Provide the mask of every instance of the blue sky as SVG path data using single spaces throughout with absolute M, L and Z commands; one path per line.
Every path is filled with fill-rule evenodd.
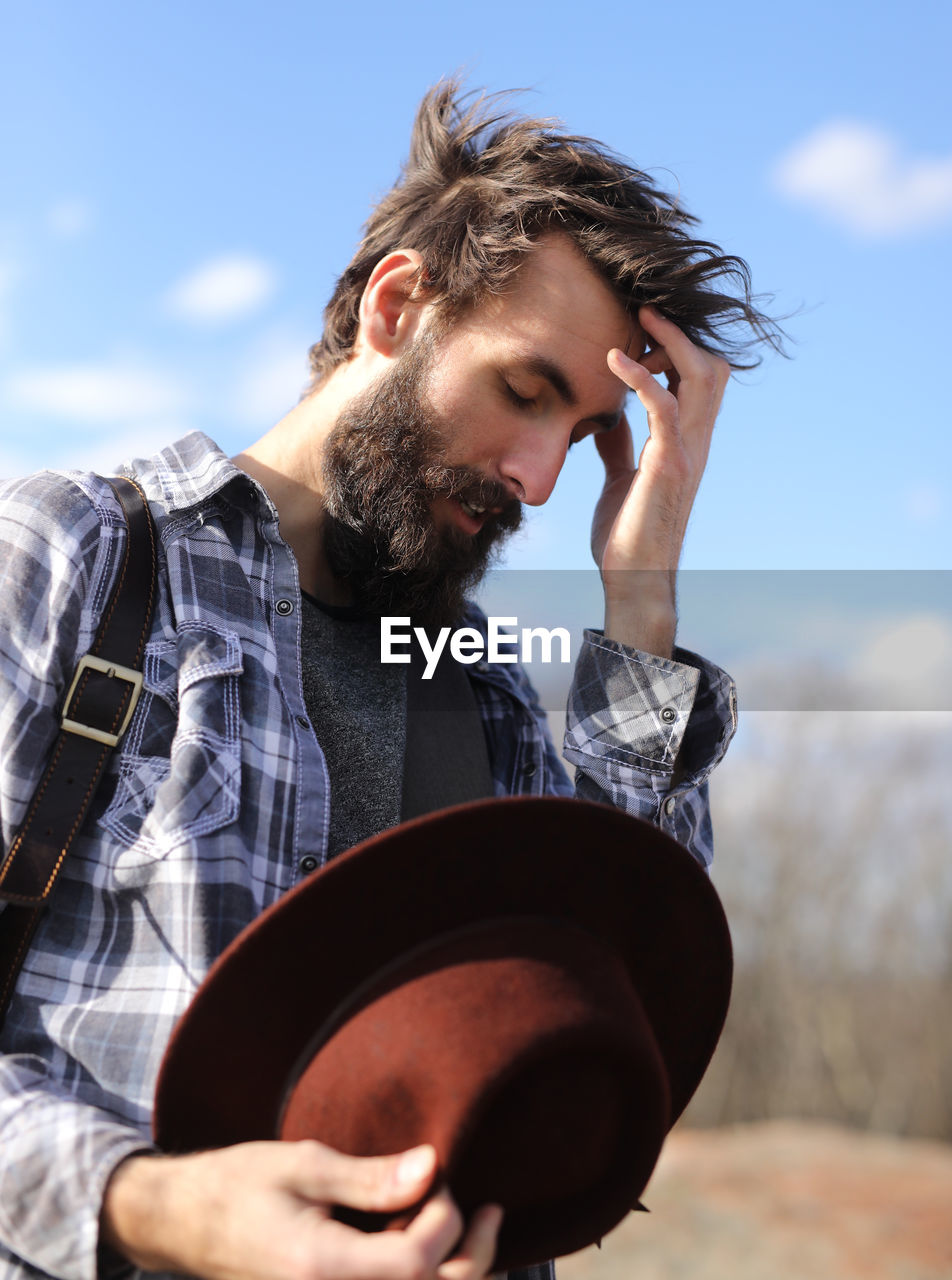
M 685 549 L 681 637 L 739 677 L 742 732 L 718 777 L 714 800 L 740 812 L 745 845 L 768 854 L 772 844 L 743 806 L 770 795 L 796 813 L 837 800 L 863 808 L 869 787 L 938 804 L 934 774 L 950 756 L 952 702 L 952 509 L 947 296 L 952 275 L 952 108 L 948 71 L 952 8 L 935 2 L 680 3 L 522 6 L 510 3 L 305 4 L 298 0 L 37 0 L 5 7 L 0 47 L 0 475 L 64 465 L 104 469 L 197 427 L 236 453 L 292 406 L 305 379 L 305 350 L 319 336 L 322 309 L 372 203 L 395 179 L 419 96 L 441 76 L 462 68 L 472 86 L 528 88 L 524 107 L 605 141 L 680 194 L 709 237 L 749 260 L 755 282 L 790 318 L 792 360 L 771 359 L 730 385 Z M 599 623 L 597 583 L 578 584 L 588 564 L 588 521 L 601 482 L 594 447 L 574 449 L 556 492 L 509 555 L 510 567 L 573 571 L 502 580 L 499 613 L 519 612 L 522 625 Z M 905 867 L 930 850 L 911 827 Z M 565 695 L 539 682 L 553 713 Z M 930 708 L 898 723 L 894 708 Z M 810 707 L 808 726 L 787 708 Z
M 0 219 L 0 474 L 63 465 L 107 466 L 192 428 L 206 429 L 230 453 L 256 438 L 294 402 L 333 278 L 345 266 L 371 203 L 395 178 L 418 97 L 443 74 L 462 68 L 472 86 L 528 88 L 523 105 L 607 142 L 676 190 L 711 238 L 748 259 L 757 289 L 777 294 L 776 310 L 790 312 L 791 361 L 774 358 L 730 385 L 683 563 L 691 569 L 946 569 L 952 522 L 946 294 L 952 271 L 952 103 L 947 85 L 952 11 L 938 4 L 756 3 L 521 7 L 492 0 L 477 7 L 431 3 L 342 5 L 206 0 L 147 2 L 37 0 L 7 9 L 0 51 L 0 148 L 4 186 Z M 514 567 L 585 568 L 588 518 L 601 480 L 594 448 L 574 450 L 556 494 L 509 557 Z

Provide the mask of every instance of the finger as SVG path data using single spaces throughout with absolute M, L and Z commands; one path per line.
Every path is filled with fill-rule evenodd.
M 286 1145 L 295 1150 L 296 1161 L 294 1189 L 304 1197 L 323 1203 L 338 1204 L 356 1209 L 384 1211 L 408 1206 L 421 1199 L 432 1182 L 436 1167 L 436 1153 L 432 1146 L 425 1145 L 392 1156 L 378 1157 L 355 1157 L 344 1154 L 315 1141 L 306 1140 Z
M 727 361 L 698 347 L 672 322 L 654 312 L 660 328 L 665 326 L 671 331 L 666 340 L 666 353 L 675 357 L 664 374 L 668 392 L 678 406 L 677 422 L 680 439 L 695 461 L 703 467 L 709 446 L 714 423 L 719 412 L 731 371 Z M 650 428 L 653 436 L 658 437 L 657 425 L 664 423 L 664 419 L 652 418 L 652 408 L 643 394 L 639 399 L 648 407 Z
M 337 1223 L 325 1223 L 323 1228 L 325 1243 L 332 1229 L 340 1233 L 338 1237 L 339 1251 L 336 1271 L 327 1268 L 327 1275 L 337 1275 L 340 1280 L 379 1280 L 434 1276 L 440 1266 L 453 1252 L 464 1230 L 463 1219 L 450 1194 L 444 1189 L 428 1201 L 404 1230 L 365 1234 Z
M 448 1190 L 444 1188 L 430 1198 L 405 1230 L 407 1238 L 420 1250 L 427 1272 L 434 1269 L 452 1254 L 464 1231 L 464 1222 L 461 1214 Z
M 655 345 L 663 347 L 670 359 L 671 367 L 684 382 L 689 379 L 698 381 L 718 406 L 730 374 L 730 367 L 725 360 L 706 351 L 689 339 L 679 326 L 651 306 L 644 306 L 639 311 L 639 321 Z
M 691 340 L 678 325 L 652 306 L 643 306 L 639 311 L 639 322 L 652 340 L 652 347 L 663 347 L 673 366 L 683 370 L 694 364 L 701 367 L 707 354 Z
M 623 473 L 631 474 L 635 470 L 634 443 L 630 427 L 624 414 L 616 426 L 610 430 L 598 432 L 594 435 L 596 448 L 605 466 L 607 479 L 611 479 Z
M 485 1206 L 475 1214 L 461 1246 L 451 1259 L 443 1264 L 438 1270 L 439 1280 L 476 1280 L 490 1272 L 496 1252 L 498 1234 L 503 1218 L 503 1209 L 497 1205 Z
M 640 359 L 639 363 L 651 373 L 655 375 L 668 372 L 674 368 L 671 359 L 664 347 L 657 346 L 646 352 Z
M 608 353 L 609 367 L 637 396 L 649 415 L 649 424 L 653 434 L 656 426 L 677 428 L 678 423 L 678 402 L 674 395 L 660 385 L 642 364 L 634 360 L 616 347 Z
M 436 1248 L 430 1248 L 427 1240 L 419 1242 L 410 1238 L 409 1229 L 367 1233 L 336 1221 L 313 1222 L 313 1234 L 300 1253 L 312 1270 L 299 1273 L 333 1277 L 337 1280 L 421 1280 L 435 1276 L 443 1256 L 453 1248 L 439 1239 Z

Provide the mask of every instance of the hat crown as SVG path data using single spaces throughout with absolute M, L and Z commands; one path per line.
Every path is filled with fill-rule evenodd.
M 544 1219 L 550 1240 L 554 1217 L 566 1248 L 575 1247 L 591 1228 L 592 1214 L 612 1223 L 636 1202 L 653 1169 L 669 1124 L 669 1100 L 664 1065 L 641 1003 L 617 951 L 566 920 L 506 917 L 451 931 L 397 959 L 328 1019 L 293 1069 L 278 1136 L 289 1139 L 313 1138 L 353 1155 L 387 1154 L 428 1142 L 436 1148 L 441 1171 L 464 1215 L 489 1202 L 505 1206 L 508 1259 L 538 1259 L 540 1226 Z M 386 1225 L 361 1216 L 363 1227 Z

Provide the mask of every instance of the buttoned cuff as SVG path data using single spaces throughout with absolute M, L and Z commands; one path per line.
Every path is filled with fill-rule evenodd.
M 690 651 L 676 649 L 671 660 L 652 655 L 607 638 L 599 631 L 586 629 L 568 705 L 566 750 L 652 774 L 673 775 L 676 763 L 682 780 L 697 785 L 722 758 L 736 726 L 734 687 L 728 674 Z

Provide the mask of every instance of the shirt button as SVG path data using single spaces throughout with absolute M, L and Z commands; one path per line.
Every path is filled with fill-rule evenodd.
M 317 869 L 318 865 L 318 859 L 313 855 L 306 855 L 300 860 L 299 867 L 300 871 L 304 874 L 309 874 Z
M 304 729 L 310 729 L 309 719 L 304 715 L 297 715 L 296 720 L 299 726 Z
M 670 816 L 675 812 L 676 804 L 675 797 L 671 796 L 666 800 L 664 807 L 666 814 Z
M 537 771 L 536 765 L 528 765 L 523 769 L 522 774 L 523 778 L 530 779 L 534 777 Z
M 661 719 L 666 723 L 671 723 L 675 721 L 677 713 L 673 708 L 665 707 L 661 712 Z
M 293 603 L 287 599 L 283 598 L 278 600 L 275 605 L 275 609 L 278 614 L 282 616 L 290 615 L 294 609 Z

